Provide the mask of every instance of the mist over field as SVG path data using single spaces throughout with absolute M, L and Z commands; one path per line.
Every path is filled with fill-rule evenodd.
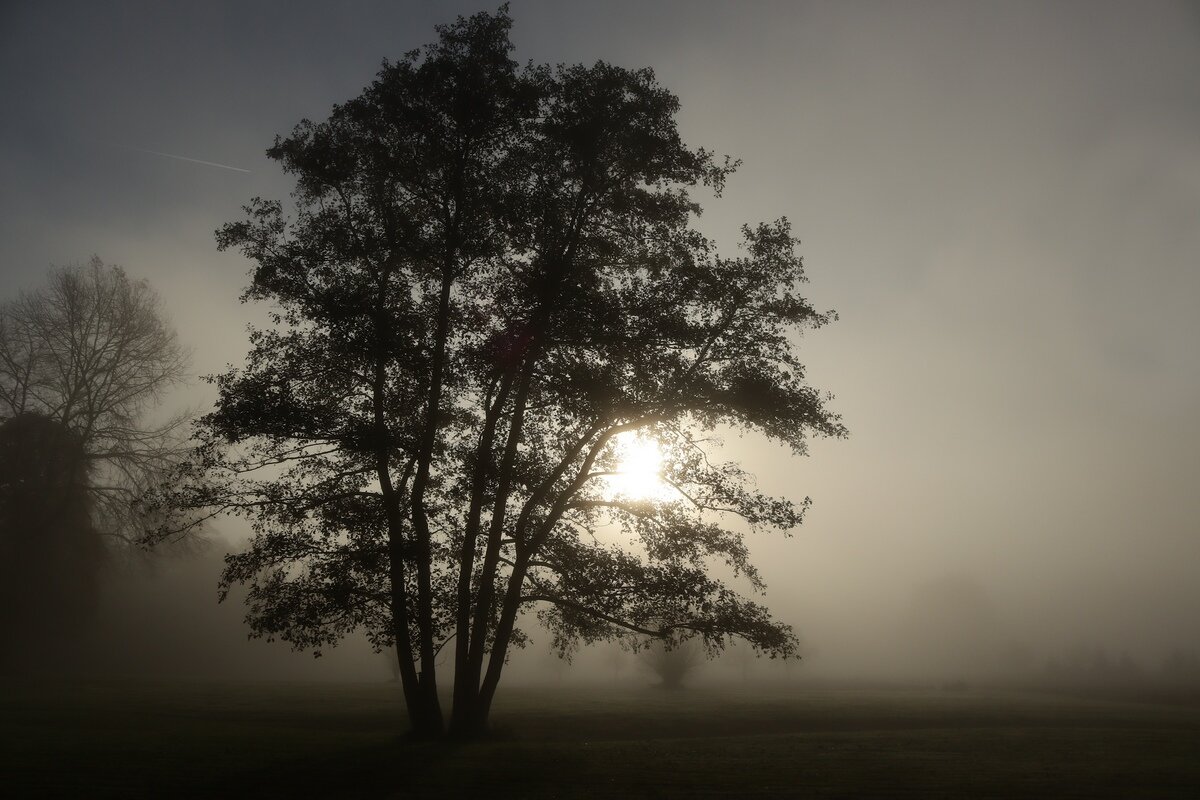
M 928 581 L 897 589 L 895 598 L 879 597 L 880 609 L 870 610 L 862 593 L 840 595 L 864 605 L 825 609 L 814 599 L 788 617 L 788 607 L 772 603 L 796 627 L 801 638 L 800 660 L 782 661 L 756 657 L 748 647 L 735 644 L 715 659 L 697 658 L 684 681 L 685 687 L 764 687 L 833 685 L 902 685 L 937 688 L 991 687 L 1066 688 L 1093 690 L 1200 688 L 1200 660 L 1187 632 L 1104 637 L 1101 628 L 1072 630 L 1057 618 L 1042 621 L 1016 613 L 1020 606 L 969 575 L 945 573 Z M 94 629 L 71 656 L 45 670 L 48 677 L 209 681 L 394 682 L 394 652 L 375 653 L 363 637 L 354 635 L 315 659 L 308 651 L 295 652 L 287 643 L 248 639 L 239 590 L 218 605 L 216 587 L 225 550 L 236 550 L 238 545 L 217 538 L 201 550 L 111 564 L 104 574 Z M 553 650 L 550 636 L 532 618 L 525 618 L 530 644 L 512 653 L 503 684 L 526 687 L 654 687 L 662 681 L 644 652 L 633 653 L 614 643 L 582 646 L 564 660 Z M 769 601 L 785 592 L 787 583 L 777 580 L 767 596 Z M 451 675 L 454 661 L 446 656 L 439 663 Z

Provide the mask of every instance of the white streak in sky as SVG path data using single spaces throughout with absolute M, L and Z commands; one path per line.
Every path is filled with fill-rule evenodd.
M 250 173 L 250 170 L 203 160 L 141 148 L 129 146 L 123 146 L 127 149 L 135 151 L 188 162 L 244 173 Z

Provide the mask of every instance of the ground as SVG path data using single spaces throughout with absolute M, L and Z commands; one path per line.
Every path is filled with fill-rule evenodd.
M 1200 797 L 1200 708 L 1005 691 L 803 686 L 700 688 L 674 692 L 645 688 L 604 686 L 540 688 L 504 687 L 494 713 L 495 738 L 464 746 L 410 742 L 401 737 L 402 709 L 395 685 L 108 683 L 6 683 L 0 693 L 0 789 L 8 797 L 562 797 L 1000 797 Z

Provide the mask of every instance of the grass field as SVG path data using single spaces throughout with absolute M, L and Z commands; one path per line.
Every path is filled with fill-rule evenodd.
M 180 684 L 6 684 L 0 692 L 0 771 L 4 796 L 123 797 L 662 797 L 1200 797 L 1200 709 L 1021 693 L 796 687 L 754 690 L 702 688 L 677 692 L 611 687 L 503 688 L 492 719 L 498 735 L 488 741 L 462 746 L 410 742 L 402 738 L 403 710 L 392 685 Z

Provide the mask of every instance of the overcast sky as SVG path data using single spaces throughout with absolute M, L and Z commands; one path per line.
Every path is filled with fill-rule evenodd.
M 681 125 L 686 141 L 744 159 L 722 200 L 706 201 L 703 230 L 731 245 L 737 225 L 787 215 L 801 239 L 816 307 L 838 309 L 840 322 L 803 339 L 813 384 L 834 394 L 852 438 L 816 444 L 800 463 L 757 442 L 731 442 L 769 489 L 815 500 L 809 521 L 793 540 L 755 542 L 772 606 L 829 654 L 872 655 L 905 614 L 921 614 L 922 585 L 971 584 L 994 605 L 1002 634 L 1037 647 L 1092 642 L 1154 655 L 1175 644 L 1200 645 L 1200 185 L 1200 4 L 1193 2 L 628 2 L 570 3 L 513 1 L 518 60 L 651 66 L 682 102 Z M 212 232 L 254 195 L 284 199 L 291 188 L 263 151 L 304 116 L 319 120 L 370 82 L 380 63 L 433 39 L 433 25 L 491 4 L 395 2 L 0 3 L 0 297 L 37 285 L 49 265 L 83 262 L 93 253 L 153 281 L 203 374 L 241 361 L 250 311 L 236 304 L 249 266 L 239 254 L 216 252 Z M 155 152 L 235 167 L 245 172 L 168 158 Z

